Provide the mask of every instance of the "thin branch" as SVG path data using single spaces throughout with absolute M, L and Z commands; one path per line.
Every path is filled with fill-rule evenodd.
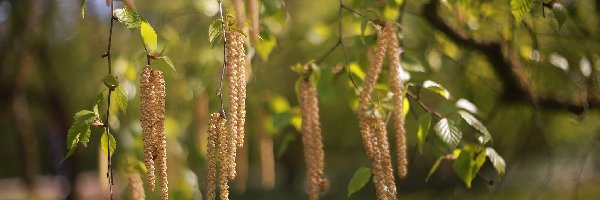
M 349 11 L 358 15 L 363 18 L 372 22 L 379 25 L 383 25 L 379 22 L 380 21 L 376 19 L 376 20 L 371 19 L 368 17 L 353 9 L 348 7 L 341 3 L 341 0 L 340 2 L 340 7 Z
M 339 47 L 341 43 L 340 40 L 338 40 L 335 45 L 326 52 L 326 54 L 319 58 L 315 63 L 315 64 L 319 64 L 323 62 L 331 53 L 336 50 L 338 46 Z
M 223 46 L 223 65 L 220 78 L 219 87 L 216 93 L 220 100 L 221 114 L 222 117 L 226 119 L 226 116 L 224 108 L 222 93 L 222 87 L 224 79 L 224 76 L 227 64 L 227 56 L 226 58 L 227 53 L 227 49 L 226 47 L 227 41 L 226 37 L 225 24 L 226 23 L 223 14 L 222 4 L 221 0 L 217 0 L 219 5 L 219 12 L 220 18 L 222 22 L 221 26 L 222 32 L 222 38 L 224 43 Z
M 107 156 L 108 168 L 107 175 L 109 187 L 109 191 L 110 199 L 113 200 L 113 191 L 112 187 L 113 183 L 113 174 L 111 158 L 110 145 L 111 145 L 110 140 L 110 127 L 109 123 L 110 109 L 111 100 L 110 98 L 114 89 L 115 88 L 109 88 L 108 93 L 107 100 L 106 119 L 105 126 L 105 130 L 107 134 Z M 114 13 L 114 4 L 111 0 L 110 5 L 111 9 L 110 10 L 111 14 L 109 35 L 108 44 L 107 50 L 102 57 L 106 57 L 108 61 L 108 74 L 110 75 L 112 74 L 111 53 L 112 40 L 113 26 L 115 18 Z
M 344 7 L 345 7 L 342 2 L 342 0 L 340 0 L 339 3 L 338 23 L 338 28 L 339 42 L 342 48 L 345 60 L 345 64 L 347 67 L 348 78 L 349 78 L 356 90 L 356 91 L 360 91 L 352 75 L 350 68 L 349 60 L 347 52 L 345 46 L 343 42 L 343 17 L 342 12 Z

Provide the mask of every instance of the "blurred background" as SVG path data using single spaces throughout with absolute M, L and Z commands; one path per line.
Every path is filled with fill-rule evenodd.
M 431 80 L 443 86 L 449 95 L 449 100 L 430 94 L 422 94 L 423 101 L 434 108 L 463 99 L 474 104 L 468 106 L 491 132 L 494 141 L 490 144 L 506 161 L 506 174 L 500 178 L 488 160 L 468 189 L 453 171 L 451 162 L 445 160 L 426 183 L 425 178 L 436 159 L 442 155 L 434 133 L 430 134 L 421 155 L 416 148 L 417 119 L 424 111 L 413 98 L 406 125 L 408 138 L 409 172 L 405 180 L 397 180 L 400 199 L 591 199 L 600 197 L 600 116 L 597 109 L 600 104 L 600 36 L 600 0 L 560 0 L 567 17 L 563 24 L 552 0 L 530 1 L 530 7 L 519 22 L 510 1 L 492 0 L 403 1 L 399 0 L 343 0 L 344 9 L 338 0 L 261 0 L 260 5 L 260 27 L 262 40 L 245 48 L 249 58 L 247 90 L 247 144 L 238 154 L 238 177 L 231 184 L 231 199 L 307 199 L 305 167 L 299 130 L 300 118 L 295 86 L 298 75 L 289 67 L 314 60 L 321 71 L 318 87 L 325 154 L 325 172 L 332 185 L 321 199 L 376 199 L 372 182 L 348 198 L 347 184 L 358 167 L 371 167 L 363 147 L 356 117 L 357 96 L 343 66 L 350 66 L 352 75 L 360 87 L 368 63 L 367 52 L 374 42 L 377 30 L 372 21 L 379 19 L 397 23 L 400 27 L 406 81 L 418 84 Z M 111 11 L 104 0 L 88 0 L 82 17 L 82 2 L 67 0 L 0 0 L 0 133 L 0 199 L 107 199 L 106 159 L 99 146 L 102 130 L 93 129 L 88 147 L 80 146 L 72 157 L 65 160 L 67 132 L 77 111 L 94 107 L 99 92 L 106 90 L 101 80 L 107 73 L 107 61 L 101 57 L 108 44 Z M 173 61 L 176 72 L 163 60 L 154 61 L 153 66 L 165 72 L 167 90 L 166 125 L 170 198 L 175 199 L 201 199 L 206 192 L 206 133 L 209 114 L 219 110 L 219 102 L 215 95 L 218 86 L 222 61 L 222 45 L 210 46 L 208 26 L 217 18 L 218 5 L 216 0 L 194 0 L 162 1 L 135 0 L 135 9 L 152 25 L 158 36 L 159 49 Z M 139 116 L 139 73 L 147 61 L 139 34 L 115 22 L 112 38 L 112 56 L 113 72 L 127 91 L 128 108 L 125 113 L 113 112 L 108 121 L 118 144 L 113 160 L 115 177 L 115 198 L 127 199 L 127 173 L 140 172 L 143 154 Z M 230 1 L 224 1 L 224 12 L 235 13 Z M 146 189 L 147 199 L 158 199 L 160 194 Z M 475 132 L 463 124 L 464 133 Z M 115 7 L 122 7 L 123 3 L 116 0 Z M 347 51 L 347 65 L 342 47 Z

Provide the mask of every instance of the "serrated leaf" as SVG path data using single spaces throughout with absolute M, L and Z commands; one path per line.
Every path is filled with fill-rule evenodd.
M 123 114 L 126 114 L 126 112 L 128 105 L 128 95 L 127 90 L 122 87 L 123 86 L 118 86 L 115 90 L 111 95 L 110 97 L 111 101 L 111 109 L 115 111 L 119 110 L 123 112 Z
M 216 44 L 222 37 L 222 20 L 220 19 L 216 19 L 218 20 L 213 21 L 209 27 L 209 41 L 213 47 L 217 45 Z
M 431 176 L 437 169 L 441 163 L 444 158 L 444 156 L 440 156 L 432 166 L 425 180 L 427 182 L 428 180 Z
M 90 125 L 97 117 L 95 113 L 91 111 L 87 110 L 83 110 L 75 113 L 74 121 L 68 131 L 66 144 L 69 151 L 65 157 L 65 159 L 72 155 L 76 148 L 79 143 L 87 147 L 91 133 Z
M 114 153 L 116 149 L 116 141 L 112 134 L 110 134 L 105 131 L 102 135 L 101 138 L 101 148 L 103 152 L 104 152 L 106 156 L 108 153 L 107 149 L 110 149 L 110 155 L 111 157 Z M 109 144 L 108 142 L 108 138 L 110 138 L 110 142 Z M 109 145 L 110 144 L 110 147 Z M 108 148 L 109 147 L 111 148 Z
M 144 19 L 141 23 L 140 32 L 143 40 L 149 52 L 150 51 L 156 51 L 157 49 L 157 35 L 155 31 L 149 23 L 145 20 Z
M 520 23 L 523 18 L 530 10 L 532 5 L 533 5 L 533 1 L 531 0 L 511 0 L 510 4 L 511 6 L 511 12 L 514 17 L 516 22 L 519 23 Z
M 458 111 L 459 115 L 471 126 L 477 130 L 482 134 L 479 138 L 478 136 L 478 140 L 481 144 L 485 144 L 488 142 L 492 139 L 492 137 L 487 128 L 475 117 L 470 113 L 465 111 L 460 110 L 462 111 Z
M 557 21 L 559 28 L 560 29 L 565 22 L 567 17 L 567 11 L 563 5 L 561 3 L 555 2 L 554 4 L 553 2 L 552 9 L 553 13 Z
M 140 28 L 141 24 L 144 19 L 135 11 L 129 9 L 125 7 L 122 8 L 114 9 L 113 14 L 117 20 L 127 27 L 129 29 L 135 29 Z
M 487 148 L 486 149 L 486 154 L 489 159 L 500 176 L 503 176 L 505 173 L 506 164 L 504 160 L 493 148 L 489 147 Z
M 176 71 L 176 69 L 171 59 L 167 56 L 161 56 L 160 59 L 162 59 L 175 73 Z
M 453 167 L 457 175 L 465 184 L 467 188 L 471 188 L 471 183 L 474 177 L 473 173 L 472 172 L 473 166 L 475 166 L 475 161 L 471 158 L 472 156 L 472 152 L 466 151 L 462 151 L 457 158 L 453 163 Z
M 112 75 L 108 75 L 103 78 L 103 82 L 110 90 L 115 89 L 118 85 L 119 87 L 119 83 L 116 77 Z
M 462 132 L 455 126 L 454 122 L 449 120 L 446 118 L 442 118 L 435 126 L 435 130 L 437 135 L 442 141 L 448 145 L 453 149 L 459 144 L 462 137 Z
M 276 44 L 276 40 L 275 36 L 271 35 L 264 37 L 255 44 L 255 48 L 257 53 L 261 59 L 262 60 L 266 62 L 268 60 L 269 56 Z
M 428 113 L 426 113 L 419 117 L 418 122 L 418 130 L 417 134 L 419 151 L 422 155 L 422 150 L 427 136 L 429 131 L 432 118 L 432 115 Z
M 81 4 L 81 12 L 82 18 L 85 18 L 85 10 L 87 2 L 87 0 L 80 0 Z
M 348 184 L 348 197 L 349 197 L 354 193 L 358 191 L 363 188 L 370 179 L 371 177 L 371 169 L 366 167 L 360 167 L 354 174 L 352 178 Z

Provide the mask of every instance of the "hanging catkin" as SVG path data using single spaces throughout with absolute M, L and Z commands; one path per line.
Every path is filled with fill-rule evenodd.
M 358 112 L 359 124 L 364 145 L 368 156 L 372 163 L 375 185 L 378 199 L 396 199 L 396 190 L 390 156 L 387 135 L 387 130 L 383 121 L 372 114 L 368 114 L 371 107 L 371 96 L 378 78 L 381 72 L 386 52 L 386 48 L 393 38 L 391 38 L 389 33 L 394 31 L 392 26 L 387 24 L 383 27 L 382 32 L 376 42 L 375 50 L 369 56 L 370 63 L 362 89 L 359 96 L 359 105 Z
M 166 150 L 166 139 L 164 126 L 165 112 L 165 99 L 166 97 L 164 77 L 161 71 L 152 69 L 148 64 L 142 71 L 140 88 L 141 104 L 141 116 L 140 118 L 142 130 L 142 136 L 144 143 L 144 160 L 147 170 L 149 185 L 150 190 L 154 190 L 155 186 L 155 171 L 158 171 L 159 184 L 161 189 L 162 199 L 168 199 L 167 159 Z
M 407 158 L 407 151 L 405 129 L 404 125 L 405 121 L 402 111 L 403 111 L 403 92 L 405 89 L 402 81 L 400 77 L 401 66 L 400 65 L 400 51 L 395 26 L 389 23 L 384 26 L 388 27 L 383 34 L 390 38 L 388 45 L 388 53 L 390 77 L 390 88 L 393 94 L 393 101 L 394 109 L 392 113 L 393 117 L 393 124 L 395 129 L 395 133 L 397 149 L 398 170 L 398 174 L 401 180 L 407 175 L 407 167 L 408 163 Z
M 128 185 L 129 191 L 129 196 L 131 200 L 142 200 L 146 199 L 143 184 L 141 178 L 139 174 L 134 172 L 135 173 L 129 173 L 129 181 Z
M 226 126 L 226 120 L 222 117 L 220 113 L 212 113 L 209 121 L 207 155 L 208 182 L 207 185 L 207 199 L 212 200 L 216 199 L 217 189 L 219 192 L 220 199 L 224 200 L 228 199 L 229 191 L 228 181 L 230 178 L 231 171 L 235 171 L 235 166 L 231 166 L 230 160 L 231 154 L 230 147 L 231 145 L 235 146 L 234 139 L 231 135 L 227 133 Z
M 227 53 L 226 57 L 228 62 L 226 68 L 229 84 L 229 89 L 228 93 L 229 101 L 229 114 L 230 122 L 229 126 L 232 133 L 236 138 L 236 143 L 239 148 L 244 145 L 244 127 L 246 110 L 245 112 L 246 90 L 246 74 L 245 70 L 246 64 L 246 57 L 244 47 L 244 42 L 242 34 L 236 31 L 226 31 L 227 44 L 226 45 Z
M 304 80 L 300 83 L 299 90 L 299 101 L 301 110 L 302 120 L 301 130 L 305 161 L 307 166 L 308 190 L 310 200 L 314 200 L 318 199 L 319 192 L 327 190 L 328 182 L 324 176 L 324 156 L 321 131 L 319 119 L 319 110 L 318 105 L 317 92 L 315 87 L 310 80 Z
M 218 177 L 218 169 L 217 169 L 219 154 L 218 150 L 219 146 L 219 128 L 221 124 L 224 124 L 224 120 L 219 113 L 214 113 L 210 116 L 207 141 L 207 199 L 212 200 L 216 199 L 216 193 Z

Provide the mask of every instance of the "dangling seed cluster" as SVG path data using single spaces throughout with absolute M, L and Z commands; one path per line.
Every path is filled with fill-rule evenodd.
M 131 200 L 142 200 L 146 199 L 143 184 L 140 175 L 137 173 L 130 173 L 129 176 L 129 181 L 128 185 L 129 191 L 129 196 Z
M 395 131 L 397 149 L 398 169 L 398 174 L 401 179 L 405 178 L 407 174 L 407 167 L 408 163 L 407 158 L 407 152 L 405 126 L 404 128 L 405 120 L 402 112 L 404 98 L 402 94 L 405 89 L 402 81 L 400 77 L 401 68 L 400 63 L 400 57 L 401 49 L 399 49 L 395 26 L 389 26 L 390 28 L 386 36 L 391 38 L 388 44 L 388 54 L 390 69 L 390 88 L 393 94 L 393 101 L 394 109 L 392 113 L 393 117 L 393 123 Z
M 167 159 L 166 150 L 166 139 L 164 126 L 165 112 L 165 100 L 166 96 L 165 89 L 165 82 L 161 71 L 153 69 L 148 65 L 143 68 L 141 76 L 140 92 L 141 98 L 141 119 L 142 135 L 144 143 L 144 161 L 147 169 L 147 173 L 149 184 L 149 188 L 153 191 L 155 187 L 155 170 L 157 167 L 162 199 L 168 199 Z
M 229 191 L 228 180 L 231 180 L 235 177 L 230 175 L 235 174 L 235 163 L 232 163 L 232 158 L 236 155 L 230 150 L 231 146 L 236 147 L 235 138 L 226 131 L 226 119 L 219 113 L 212 113 L 210 119 L 208 133 L 207 159 L 208 179 L 207 190 L 208 196 L 206 197 L 210 200 L 216 199 L 217 193 L 217 186 L 220 195 L 220 199 L 223 200 L 228 199 Z
M 392 49 L 388 52 L 390 59 L 390 67 L 391 85 L 394 95 L 394 122 L 398 147 L 399 169 L 399 173 L 401 178 L 406 175 L 406 148 L 404 132 L 404 118 L 402 118 L 402 98 L 401 96 L 403 88 L 401 80 L 399 78 L 399 58 L 398 45 L 396 35 L 396 30 L 393 24 L 387 22 L 384 26 L 380 35 L 376 42 L 375 50 L 369 56 L 370 63 L 364 83 L 363 88 L 359 96 L 359 105 L 358 112 L 359 124 L 364 145 L 368 156 L 372 162 L 374 178 L 377 192 L 378 199 L 396 199 L 397 195 L 390 155 L 385 123 L 374 115 L 369 113 L 371 106 L 371 96 L 378 78 L 381 72 L 387 50 Z
M 319 113 L 317 92 L 315 87 L 310 80 L 304 80 L 300 82 L 299 91 L 299 101 L 301 110 L 302 120 L 301 130 L 305 161 L 307 166 L 308 187 L 309 199 L 314 200 L 318 199 L 319 193 L 327 190 L 328 186 L 328 181 L 324 175 L 324 155 L 319 117 Z
M 245 111 L 246 91 L 246 75 L 245 68 L 246 66 L 243 36 L 238 31 L 227 31 L 226 33 L 227 43 L 225 48 L 227 49 L 227 61 L 226 72 L 229 84 L 228 96 L 229 100 L 229 128 L 236 139 L 236 143 L 239 148 L 244 145 L 244 129 L 246 110 Z

